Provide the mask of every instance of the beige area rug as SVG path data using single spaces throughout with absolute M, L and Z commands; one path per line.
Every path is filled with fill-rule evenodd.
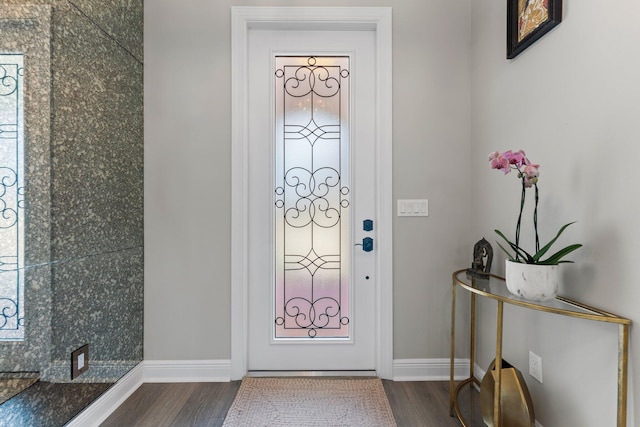
M 39 377 L 38 373 L 0 373 L 0 404 L 1 404 L 23 391 L 38 381 Z
M 315 426 L 330 427 L 344 426 L 361 427 L 396 427 L 393 414 L 380 379 L 279 378 L 244 378 L 240 388 L 224 422 L 223 427 L 311 427 Z

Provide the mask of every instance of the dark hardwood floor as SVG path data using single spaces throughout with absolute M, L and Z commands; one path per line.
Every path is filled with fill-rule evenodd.
M 239 380 L 228 383 L 182 383 L 144 384 L 125 401 L 101 426 L 106 427 L 152 427 L 208 427 L 221 426 L 225 416 L 240 386 Z M 461 427 L 456 418 L 449 417 L 449 382 L 397 382 L 384 380 L 383 384 L 397 423 L 399 427 Z M 466 391 L 461 394 L 459 401 L 462 407 L 466 407 L 473 415 L 466 411 L 465 416 L 472 427 L 483 426 L 480 413 L 478 392 Z

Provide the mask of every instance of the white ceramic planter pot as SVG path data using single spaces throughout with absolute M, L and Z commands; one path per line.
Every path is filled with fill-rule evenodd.
M 529 300 L 538 301 L 544 301 L 552 299 L 556 297 L 561 276 L 559 265 L 547 265 L 525 264 L 506 260 L 505 280 L 507 288 L 512 294 Z

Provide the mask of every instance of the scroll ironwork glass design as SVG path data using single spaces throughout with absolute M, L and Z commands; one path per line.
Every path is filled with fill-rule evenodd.
M 23 76 L 23 54 L 0 54 L 0 340 L 24 340 L 24 332 L 24 195 L 23 158 L 24 142 L 23 137 L 24 119 Z
M 349 57 L 301 57 L 279 56 L 275 58 L 276 105 L 275 159 L 275 338 L 349 338 L 350 328 L 350 248 L 349 123 Z

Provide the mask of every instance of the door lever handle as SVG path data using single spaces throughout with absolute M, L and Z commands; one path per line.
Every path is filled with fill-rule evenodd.
M 362 243 L 357 243 L 353 246 L 362 246 L 363 251 L 366 252 L 371 252 L 373 249 L 373 239 L 370 237 L 367 237 L 363 238 Z

